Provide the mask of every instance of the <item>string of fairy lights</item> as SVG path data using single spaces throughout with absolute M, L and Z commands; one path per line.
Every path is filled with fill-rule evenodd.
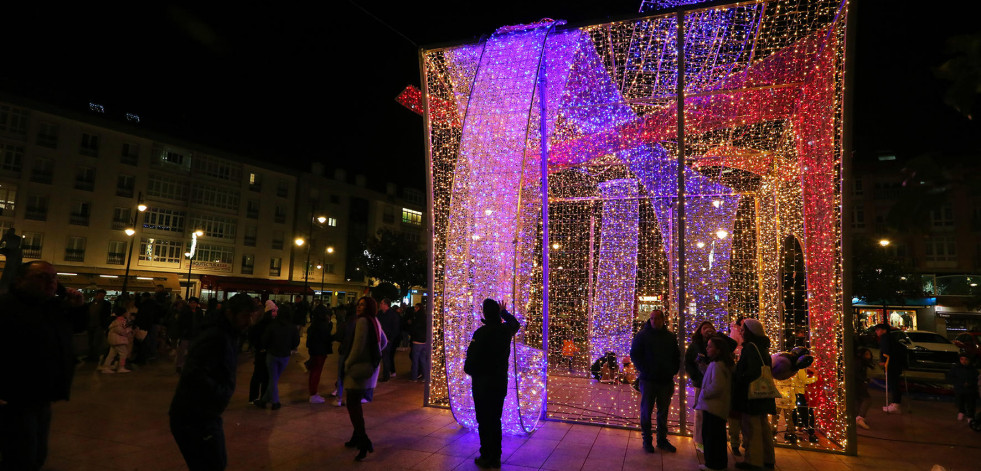
M 841 275 L 841 142 L 846 0 L 776 0 L 690 10 L 684 14 L 685 112 L 684 215 L 678 214 L 678 102 L 677 17 L 673 14 L 573 28 L 549 21 L 500 29 L 481 43 L 425 50 L 425 102 L 440 109 L 427 112 L 434 214 L 433 367 L 429 404 L 450 407 L 460 424 L 475 427 L 469 377 L 461 371 L 466 348 L 480 321 L 479 303 L 485 296 L 508 301 L 523 327 L 515 340 L 504 421 L 507 432 L 533 431 L 539 418 L 637 427 L 639 397 L 623 364 L 631 339 L 653 307 L 665 308 L 672 329 L 687 340 L 700 321 L 709 320 L 722 332 L 738 316 L 760 318 L 777 352 L 797 342 L 811 347 L 817 380 L 806 389 L 821 440 L 797 445 L 842 451 L 846 444 Z M 594 381 L 592 365 L 604 352 L 613 351 L 624 373 Z M 673 431 L 692 430 L 682 425 L 678 395 L 669 420 Z M 689 407 L 694 398 L 685 378 L 679 377 L 679 389 Z M 547 175 L 542 176 L 542 141 L 547 142 Z M 684 276 L 678 273 L 680 243 L 685 253 Z M 678 288 L 684 282 L 685 303 L 679 310 Z M 681 216 L 686 231 L 677 234 Z M 548 206 L 542 211 L 544 189 Z

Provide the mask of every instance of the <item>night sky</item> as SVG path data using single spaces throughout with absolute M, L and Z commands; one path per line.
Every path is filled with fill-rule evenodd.
M 110 117 L 132 112 L 141 115 L 143 126 L 194 141 L 302 169 L 312 160 L 362 173 L 375 180 L 396 180 L 422 188 L 425 183 L 423 119 L 393 101 L 406 84 L 419 85 L 418 46 L 473 41 L 502 25 L 531 22 L 546 17 L 577 22 L 625 17 L 637 12 L 640 1 L 505 1 L 493 2 L 427 1 L 395 3 L 339 0 L 324 6 L 290 7 L 239 3 L 225 8 L 210 5 L 142 2 L 110 6 L 76 3 L 54 7 L 3 2 L 0 12 L 5 24 L 0 29 L 0 90 L 75 110 L 85 110 L 90 100 L 104 105 Z M 943 62 L 946 37 L 979 30 L 973 15 L 940 8 L 914 9 L 901 2 L 859 1 L 855 107 L 855 146 L 860 157 L 890 149 L 902 158 L 931 150 L 962 151 L 981 147 L 978 121 L 970 122 L 942 103 L 943 85 L 930 70 Z

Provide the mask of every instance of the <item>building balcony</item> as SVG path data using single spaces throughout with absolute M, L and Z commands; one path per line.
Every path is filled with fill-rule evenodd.
M 47 208 L 27 208 L 24 217 L 25 219 L 41 221 L 46 221 Z
M 246 217 L 252 219 L 258 219 L 259 215 L 259 211 L 257 210 L 248 209 L 246 213 Z
M 22 257 L 27 258 L 37 259 L 41 258 L 41 247 L 22 247 Z
M 107 257 L 106 263 L 110 265 L 125 265 L 126 253 L 109 253 Z
M 244 241 L 244 245 L 254 247 L 256 246 L 257 241 L 256 237 L 245 236 Z
M 30 178 L 31 182 L 46 184 L 51 184 L 53 180 L 53 172 L 32 171 Z
M 121 187 L 117 187 L 116 191 L 116 195 L 121 197 L 132 198 L 134 193 L 134 189 L 130 187 L 131 188 Z
M 76 214 L 72 213 L 69 219 L 69 223 L 73 225 L 85 226 L 89 226 L 90 216 L 87 214 Z
M 269 275 L 270 276 L 276 277 L 280 276 L 281 272 L 281 268 L 279 267 L 275 267 L 277 268 L 270 268 Z
M 245 274 L 252 275 L 254 271 L 254 266 L 247 266 L 243 265 L 241 268 L 241 274 Z
M 74 186 L 75 189 L 86 191 L 94 191 L 94 180 L 76 180 Z
M 84 250 L 70 249 L 66 249 L 65 254 L 65 261 L 72 262 L 84 262 L 84 258 L 85 252 Z

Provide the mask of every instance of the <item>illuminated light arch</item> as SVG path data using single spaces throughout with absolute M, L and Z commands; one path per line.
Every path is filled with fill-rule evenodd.
M 569 29 L 550 22 L 500 30 L 479 44 L 423 51 L 427 79 L 424 89 L 432 157 L 434 236 L 434 330 L 434 366 L 442 366 L 430 386 L 430 403 L 449 405 L 460 423 L 474 427 L 469 379 L 462 372 L 463 355 L 480 318 L 479 303 L 485 297 L 510 299 L 523 328 L 515 340 L 504 426 L 511 432 L 531 431 L 548 408 L 547 372 L 553 353 L 548 337 L 550 295 L 564 279 L 549 265 L 549 212 L 553 201 L 605 201 L 575 206 L 584 211 L 596 208 L 599 243 L 588 259 L 621 263 L 590 272 L 589 296 L 589 311 L 606 317 L 612 311 L 601 306 L 624 306 L 630 286 L 613 287 L 615 276 L 627 277 L 639 246 L 631 232 L 658 242 L 667 259 L 668 278 L 679 284 L 677 252 L 683 239 L 685 252 L 686 323 L 680 337 L 688 336 L 695 320 L 710 319 L 723 326 L 734 311 L 729 289 L 733 267 L 755 264 L 751 283 L 764 324 L 773 333 L 779 316 L 778 271 L 773 265 L 781 238 L 791 233 L 802 242 L 812 342 L 822 387 L 814 393 L 819 428 L 835 444 L 843 446 L 845 429 L 841 319 L 840 184 L 845 0 L 777 0 L 685 12 L 685 156 L 683 169 L 686 229 L 681 240 L 676 233 L 678 105 L 674 14 Z M 652 214 L 657 229 L 649 234 L 635 230 L 632 197 L 642 201 L 637 214 Z M 570 172 L 585 174 L 581 188 L 562 187 Z M 608 204 L 603 198 L 632 185 L 637 196 L 617 193 L 622 202 Z M 617 242 L 624 256 L 617 259 L 602 246 L 603 239 Z M 741 237 L 757 236 L 753 244 L 733 244 L 738 225 Z M 623 344 L 621 318 L 614 316 L 619 340 Z M 669 305 L 678 299 L 673 286 Z

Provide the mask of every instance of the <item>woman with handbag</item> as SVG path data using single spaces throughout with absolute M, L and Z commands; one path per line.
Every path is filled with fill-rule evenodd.
M 772 470 L 775 465 L 775 455 L 773 437 L 768 415 L 776 413 L 775 398 L 777 394 L 771 371 L 772 361 L 769 353 L 770 341 L 765 332 L 761 323 L 757 319 L 747 318 L 743 322 L 740 332 L 743 341 L 741 354 L 736 365 L 733 384 L 732 407 L 741 413 L 741 426 L 745 448 L 745 459 L 734 466 L 739 469 L 761 470 L 765 467 Z
M 388 341 L 376 317 L 377 305 L 373 298 L 363 296 L 356 305 L 356 313 L 357 317 L 352 344 L 344 364 L 345 376 L 343 382 L 347 396 L 346 405 L 354 429 L 351 440 L 344 444 L 348 447 L 356 447 L 360 450 L 355 460 L 361 461 L 368 452 L 373 452 L 373 446 L 366 432 L 361 399 L 365 396 L 365 390 L 376 387 L 381 359 L 381 353 Z

